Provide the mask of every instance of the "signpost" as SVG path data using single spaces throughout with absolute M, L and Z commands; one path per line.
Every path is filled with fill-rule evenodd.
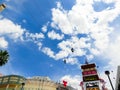
M 83 86 L 84 90 L 101 90 L 100 86 L 100 82 L 99 77 L 97 73 L 96 66 L 93 62 L 92 64 L 86 64 L 81 66 L 83 79 Z

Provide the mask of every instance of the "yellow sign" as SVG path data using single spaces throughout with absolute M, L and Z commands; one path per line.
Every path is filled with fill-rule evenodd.
M 91 76 L 85 76 L 83 77 L 83 81 L 86 81 L 84 82 L 88 81 L 92 81 L 99 80 L 99 79 L 98 75 L 93 75 Z
M 86 90 L 101 90 L 98 88 L 86 88 Z

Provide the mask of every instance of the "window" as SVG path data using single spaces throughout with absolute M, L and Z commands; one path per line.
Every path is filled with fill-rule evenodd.
M 7 83 L 8 81 L 8 77 L 4 77 L 3 79 L 3 83 Z

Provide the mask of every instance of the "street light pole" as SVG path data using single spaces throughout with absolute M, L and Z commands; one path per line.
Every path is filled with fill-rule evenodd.
M 24 90 L 24 87 L 25 83 L 24 82 L 20 84 L 22 84 L 22 86 L 21 90 Z
M 112 90 L 114 90 L 114 87 L 113 87 L 109 74 L 111 73 L 109 71 L 105 71 L 106 76 L 107 75 L 112 88 Z

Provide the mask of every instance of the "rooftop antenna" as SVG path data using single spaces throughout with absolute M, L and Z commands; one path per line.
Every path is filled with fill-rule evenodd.
M 87 58 L 85 60 L 85 64 L 89 64 Z

